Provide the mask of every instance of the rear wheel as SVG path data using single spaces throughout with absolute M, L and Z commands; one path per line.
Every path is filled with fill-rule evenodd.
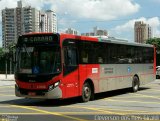
M 132 92 L 137 92 L 139 89 L 139 84 L 140 86 L 139 80 L 137 76 L 135 76 L 133 77 L 132 86 Z
M 91 98 L 93 91 L 92 93 L 91 85 L 87 82 L 85 83 L 84 83 L 82 91 L 82 101 L 84 102 L 88 102 Z

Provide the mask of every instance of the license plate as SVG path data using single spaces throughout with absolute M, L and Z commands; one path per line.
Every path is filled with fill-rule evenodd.
M 35 96 L 37 94 L 34 92 L 28 92 L 28 95 L 31 96 Z

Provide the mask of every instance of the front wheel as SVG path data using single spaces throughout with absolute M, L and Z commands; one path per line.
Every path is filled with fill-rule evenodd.
M 82 91 L 82 101 L 84 102 L 88 102 L 91 98 L 92 92 L 90 84 L 87 82 L 85 83 L 84 83 Z
M 139 80 L 137 76 L 135 76 L 133 77 L 132 86 L 132 92 L 137 92 L 139 89 L 139 84 L 140 86 Z

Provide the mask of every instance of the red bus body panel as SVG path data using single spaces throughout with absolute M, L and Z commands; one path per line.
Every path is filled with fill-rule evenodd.
M 63 96 L 63 98 L 67 98 L 71 97 L 80 96 L 82 93 L 83 84 L 86 79 L 96 80 L 95 81 L 95 85 L 97 81 L 96 81 L 99 77 L 97 73 L 96 74 L 92 74 L 92 68 L 99 68 L 99 65 L 97 64 L 85 65 L 81 65 L 79 64 L 77 69 L 73 72 L 65 76 L 63 76 L 62 81 L 64 87 L 62 91 L 63 93 L 64 91 Z M 60 37 L 60 45 L 62 49 L 63 41 L 66 39 L 75 39 L 75 41 L 91 41 L 98 42 L 98 39 L 97 38 L 93 38 L 84 36 L 78 36 L 67 34 L 61 34 Z M 63 51 L 62 54 L 62 65 L 64 64 L 63 55 Z M 95 86 L 97 87 L 96 90 L 98 90 L 98 84 Z M 64 67 L 63 70 L 64 72 Z

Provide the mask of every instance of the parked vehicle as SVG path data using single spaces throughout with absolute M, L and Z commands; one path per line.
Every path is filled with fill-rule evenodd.
M 159 79 L 160 77 L 160 66 L 157 66 L 156 69 L 156 79 Z

